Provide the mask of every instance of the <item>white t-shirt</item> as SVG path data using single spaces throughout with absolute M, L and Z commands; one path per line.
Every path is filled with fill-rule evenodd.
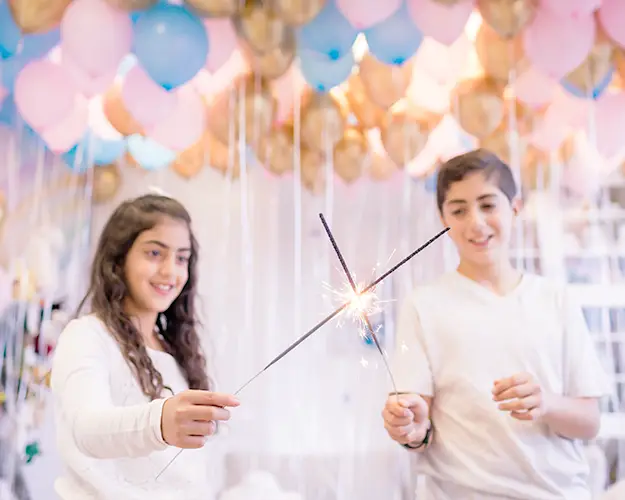
M 399 320 L 397 344 L 393 367 L 399 390 L 433 396 L 431 415 L 435 431 L 432 444 L 418 459 L 420 471 L 425 475 L 428 493 L 425 500 L 483 500 L 487 499 L 558 500 L 591 500 L 587 485 L 588 469 L 582 443 L 557 436 L 543 423 L 516 420 L 498 409 L 491 392 L 495 380 L 523 372 L 530 372 L 546 391 L 573 397 L 600 397 L 610 393 L 611 386 L 599 360 L 580 308 L 570 303 L 564 292 L 541 277 L 526 274 L 515 290 L 503 297 L 454 271 L 441 277 L 433 284 L 417 288 L 404 304 Z
M 65 465 L 65 475 L 56 480 L 55 489 L 62 500 L 169 500 L 177 498 L 188 500 L 210 500 L 215 498 L 215 486 L 210 479 L 209 445 L 200 450 L 185 450 L 156 481 L 156 477 L 179 450 L 164 443 L 160 429 L 163 399 L 151 401 L 145 396 L 122 355 L 118 345 L 100 320 L 91 315 L 71 321 L 61 335 L 54 356 L 51 382 L 54 399 L 59 452 Z M 164 383 L 176 394 L 189 388 L 173 357 L 166 353 L 148 349 L 152 362 L 163 377 Z

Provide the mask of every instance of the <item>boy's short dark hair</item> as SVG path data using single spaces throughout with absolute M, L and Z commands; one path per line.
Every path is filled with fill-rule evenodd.
M 517 196 L 518 191 L 514 176 L 509 166 L 493 153 L 484 149 L 477 149 L 467 153 L 454 157 L 445 162 L 439 169 L 437 176 L 436 196 L 438 209 L 442 214 L 442 208 L 451 185 L 464 179 L 470 174 L 480 172 L 489 180 L 495 183 L 508 199 L 510 202 Z

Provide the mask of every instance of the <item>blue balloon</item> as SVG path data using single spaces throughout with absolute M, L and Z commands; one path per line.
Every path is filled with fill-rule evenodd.
M 94 164 L 90 161 L 92 156 L 89 153 L 89 138 L 86 137 L 68 151 L 62 154 L 61 158 L 70 169 L 76 173 L 84 173 Z
M 299 54 L 302 75 L 308 84 L 315 90 L 319 92 L 327 92 L 344 82 L 350 75 L 355 64 L 353 53 L 350 51 L 343 57 L 335 61 L 330 59 L 326 56 L 312 51 L 303 51 Z
M 402 6 L 395 14 L 378 24 L 366 30 L 365 35 L 371 54 L 383 63 L 395 65 L 401 65 L 411 58 L 418 50 L 424 38 L 423 34 L 413 21 L 407 9 L 406 1 Z
M 589 92 L 580 89 L 565 79 L 560 82 L 563 88 L 568 92 L 578 98 L 596 100 L 607 90 L 613 78 L 614 70 L 612 67 L 601 81 Z
M 200 18 L 184 7 L 166 4 L 158 4 L 141 14 L 134 26 L 134 51 L 140 63 L 153 80 L 167 90 L 173 89 L 191 80 L 205 65 L 209 47 L 209 42 L 207 32 Z
M 128 151 L 131 155 L 139 164 L 144 169 L 153 171 L 162 169 L 170 165 L 176 158 L 176 153 L 168 149 L 151 139 L 136 134 L 128 137 L 127 142 Z
M 95 165 L 108 165 L 115 162 L 121 158 L 126 151 L 126 144 L 125 140 L 106 140 L 92 135 L 90 142 L 91 156 Z
M 298 33 L 298 46 L 304 50 L 309 50 L 323 54 L 334 60 L 340 59 L 350 52 L 358 34 L 357 31 L 338 9 L 333 0 L 328 0 L 322 11 L 312 20 L 307 24 L 301 27 Z
M 19 114 L 14 100 L 12 96 L 7 96 L 0 104 L 0 123 L 11 126 L 15 124 L 18 118 Z M 2 70 L 1 63 L 0 65 L 0 71 Z
M 5 59 L 12 56 L 16 52 L 22 37 L 21 31 L 14 21 L 8 5 L 8 1 L 0 1 L 0 59 Z

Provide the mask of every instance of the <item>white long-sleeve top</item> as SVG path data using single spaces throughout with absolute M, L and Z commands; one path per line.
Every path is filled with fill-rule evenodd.
M 155 478 L 179 450 L 166 444 L 161 435 L 161 416 L 164 399 L 150 401 L 142 392 L 130 368 L 124 359 L 118 345 L 102 322 L 94 316 L 85 316 L 69 323 L 61 335 L 54 355 L 51 384 L 54 398 L 58 446 L 65 468 L 65 474 L 56 480 L 55 489 L 62 500 L 201 500 L 212 500 L 216 495 L 209 477 L 208 445 L 201 450 L 185 450 L 157 480 Z M 173 357 L 164 352 L 148 350 L 156 369 L 160 372 L 166 385 L 175 393 L 187 390 L 188 386 Z

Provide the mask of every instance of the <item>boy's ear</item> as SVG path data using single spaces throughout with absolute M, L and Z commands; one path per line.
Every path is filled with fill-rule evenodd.
M 523 208 L 523 200 L 519 197 L 518 197 L 512 200 L 512 209 L 515 216 L 519 215 Z

